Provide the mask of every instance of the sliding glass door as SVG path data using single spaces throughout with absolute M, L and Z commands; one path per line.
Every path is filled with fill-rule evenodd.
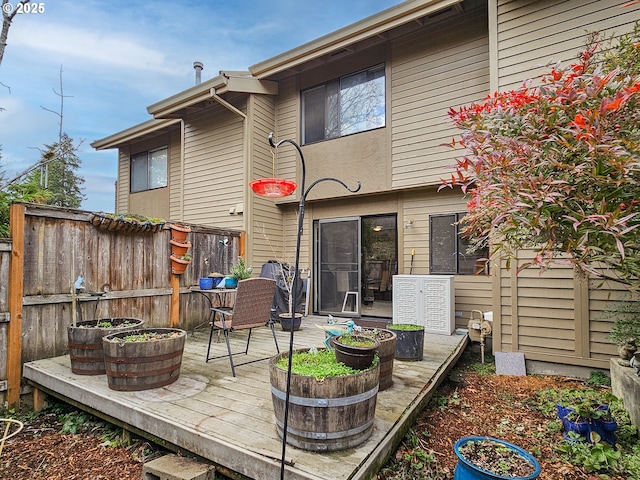
M 361 256 L 360 245 L 361 220 L 357 217 L 351 218 L 327 219 L 318 221 L 316 242 L 317 302 L 319 313 L 323 315 L 333 314 L 340 315 L 360 315 L 361 272 L 360 267 L 360 260 Z

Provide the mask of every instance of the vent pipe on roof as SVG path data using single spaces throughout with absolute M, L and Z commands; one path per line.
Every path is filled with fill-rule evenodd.
M 193 64 L 193 68 L 194 68 L 196 73 L 195 76 L 195 84 L 197 85 L 201 83 L 201 72 L 203 69 L 203 63 L 196 60 Z

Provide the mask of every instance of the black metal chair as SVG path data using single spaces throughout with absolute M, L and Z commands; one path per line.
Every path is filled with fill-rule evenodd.
M 274 324 L 270 317 L 276 284 L 275 280 L 264 278 L 251 278 L 238 282 L 236 297 L 234 306 L 230 308 L 220 307 L 211 308 L 213 315 L 209 341 L 206 358 L 206 363 L 210 360 L 221 358 L 228 356 L 233 376 L 235 377 L 235 367 L 233 359 L 233 355 L 248 354 L 252 328 L 267 326 L 271 328 L 277 353 L 280 353 L 274 329 Z M 246 346 L 244 352 L 232 353 L 229 338 L 229 333 L 235 331 L 244 329 L 249 330 Z M 215 330 L 223 332 L 229 354 L 210 357 L 211 344 Z M 263 360 L 257 359 L 238 364 L 238 366 Z

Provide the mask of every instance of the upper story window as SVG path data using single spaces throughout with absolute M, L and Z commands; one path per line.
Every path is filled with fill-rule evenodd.
M 166 146 L 158 149 L 142 152 L 136 154 L 131 156 L 131 193 L 139 192 L 168 186 L 168 150 Z
M 311 88 L 302 92 L 302 126 L 303 136 L 302 143 L 306 144 L 369 130 L 385 126 L 385 68 L 384 63 L 371 68 L 333 80 L 322 85 Z
M 469 242 L 459 234 L 458 223 L 466 214 L 461 212 L 456 214 L 436 215 L 430 216 L 430 274 L 457 274 L 461 275 L 483 273 L 488 272 L 488 265 L 487 260 L 489 252 L 487 247 L 472 253 L 468 253 Z

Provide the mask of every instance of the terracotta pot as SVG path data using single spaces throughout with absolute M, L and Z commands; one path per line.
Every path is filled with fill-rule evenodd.
M 172 254 L 170 257 L 171 261 L 172 269 L 172 273 L 178 275 L 183 274 L 186 269 L 187 265 L 191 263 L 191 260 L 185 260 L 176 256 Z
M 191 232 L 191 228 L 189 226 L 173 224 L 169 226 L 171 230 L 172 240 L 181 243 L 185 243 L 187 239 L 187 235 Z
M 183 257 L 188 251 L 190 247 L 191 249 L 192 244 L 188 242 L 182 243 L 176 241 L 172 239 L 170 241 L 172 252 L 172 254 L 179 258 Z

